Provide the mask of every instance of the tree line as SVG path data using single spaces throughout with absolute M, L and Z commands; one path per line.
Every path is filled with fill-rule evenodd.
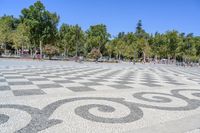
M 175 30 L 168 31 L 164 33 L 160 33 L 150 34 L 143 29 L 141 20 L 138 21 L 135 31 L 126 33 L 121 31 L 116 37 L 112 38 L 110 34 L 108 33 L 106 25 L 100 24 L 90 26 L 88 30 L 84 31 L 79 25 L 69 25 L 64 23 L 58 28 L 59 19 L 60 19 L 59 15 L 56 13 L 49 12 L 41 2 L 37 1 L 37 2 L 27 8 L 22 9 L 21 14 L 18 19 L 12 16 L 3 15 L 5 16 L 0 17 L 0 53 L 6 52 L 7 49 L 14 54 L 19 55 L 22 51 L 27 50 L 30 55 L 34 55 L 36 52 L 40 52 L 41 59 L 44 54 L 50 57 L 50 58 L 55 55 L 61 55 L 65 58 L 76 56 L 83 56 L 89 58 L 97 58 L 104 56 L 121 60 L 122 59 L 139 61 L 138 60 L 148 61 L 146 60 L 151 59 L 175 59 L 179 61 L 199 61 L 200 57 L 200 36 L 195 36 L 191 33 L 189 34 L 181 33 Z

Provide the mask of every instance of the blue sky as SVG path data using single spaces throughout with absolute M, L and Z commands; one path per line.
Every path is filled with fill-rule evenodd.
M 107 25 L 109 31 L 114 37 L 119 32 L 123 31 L 128 32 L 135 31 L 136 24 L 139 19 L 142 19 L 144 29 L 149 33 L 162 32 L 169 30 L 175 29 L 181 32 L 189 33 L 191 32 L 196 35 L 200 36 L 200 0 L 41 0 L 49 11 L 53 12 L 57 12 L 60 16 L 60 23 L 79 24 L 85 31 L 91 25 L 102 23 Z M 5 15 L 3 14 L 13 15 L 17 17 L 20 13 L 21 9 L 25 7 L 28 7 L 37 0 L 0 0 L 0 16 Z

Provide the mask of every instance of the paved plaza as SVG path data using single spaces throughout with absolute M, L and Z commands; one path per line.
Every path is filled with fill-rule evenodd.
M 0 59 L 0 133 L 34 133 L 38 132 L 43 133 L 130 133 L 175 133 L 200 132 L 200 68 L 180 67 L 169 65 L 147 64 L 138 64 L 134 65 L 130 63 L 109 64 L 103 63 L 78 63 L 74 62 L 17 60 Z

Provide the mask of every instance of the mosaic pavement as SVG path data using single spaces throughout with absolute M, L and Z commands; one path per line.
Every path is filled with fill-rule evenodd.
M 116 64 L 84 63 L 82 64 L 70 62 L 66 63 L 54 62 L 45 63 L 41 62 L 15 65 L 15 60 L 12 64 L 6 65 L 0 65 L 0 133 L 12 132 L 21 133 L 34 133 L 38 132 L 45 133 L 54 132 L 73 133 L 99 133 L 103 132 L 105 133 L 160 132 L 179 133 L 199 130 L 200 126 L 200 73 L 199 68 L 187 68 L 171 66 L 155 65 L 136 65 L 126 64 L 124 65 Z

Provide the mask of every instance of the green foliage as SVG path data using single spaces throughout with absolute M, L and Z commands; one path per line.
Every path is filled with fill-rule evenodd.
M 37 46 L 38 46 L 40 41 L 44 42 L 43 43 L 43 44 L 47 44 L 52 43 L 56 41 L 57 33 L 57 25 L 59 21 L 59 16 L 55 13 L 51 13 L 45 9 L 44 5 L 39 1 L 38 1 L 32 5 L 28 8 L 23 9 L 21 12 L 22 13 L 20 17 L 21 22 L 26 24 L 30 29 L 31 37 L 31 41 Z
M 99 50 L 101 53 L 102 51 L 105 47 L 105 45 L 109 39 L 110 35 L 107 31 L 107 29 L 106 25 L 100 24 L 98 25 L 90 26 L 90 27 L 86 32 L 86 44 L 85 46 L 87 51 L 89 51 L 94 48 L 100 49 Z
M 11 16 L 2 16 L 4 17 L 0 17 L 0 45 L 4 43 L 4 44 L 7 43 L 11 42 L 11 34 L 15 27 L 16 21 L 16 19 Z
M 106 49 L 110 59 L 111 57 L 112 59 L 112 55 L 114 51 L 114 40 L 110 41 L 108 41 L 105 46 Z
M 31 47 L 29 46 L 30 42 L 30 31 L 29 27 L 27 27 L 24 23 L 20 23 L 17 27 L 15 31 L 12 32 L 12 36 L 13 46 L 15 49 L 23 48 L 22 49 Z
M 65 54 L 63 55 L 68 57 L 69 51 L 73 49 L 73 42 L 72 37 L 73 33 L 72 30 L 72 26 L 66 24 L 62 24 L 61 28 L 60 26 L 59 35 L 59 40 L 60 38 L 59 43 L 60 49 L 62 49 L 64 53 Z
M 85 37 L 84 32 L 81 28 L 81 27 L 77 25 L 73 26 L 71 25 L 63 24 L 60 28 L 59 32 L 60 42 L 60 46 L 61 48 L 64 52 L 64 56 L 68 56 L 69 52 L 74 51 L 75 51 L 76 56 L 82 54 L 84 54 L 84 45 Z
M 72 26 L 72 34 L 71 38 L 72 40 L 72 44 L 75 48 L 75 50 L 76 56 L 80 56 L 79 55 L 84 53 L 84 42 L 85 36 L 83 31 L 80 26 L 76 25 L 74 26 Z
M 137 24 L 136 29 L 135 36 L 136 34 L 137 38 L 148 38 L 148 33 L 146 33 L 144 29 L 142 27 L 142 22 L 140 19 Z

